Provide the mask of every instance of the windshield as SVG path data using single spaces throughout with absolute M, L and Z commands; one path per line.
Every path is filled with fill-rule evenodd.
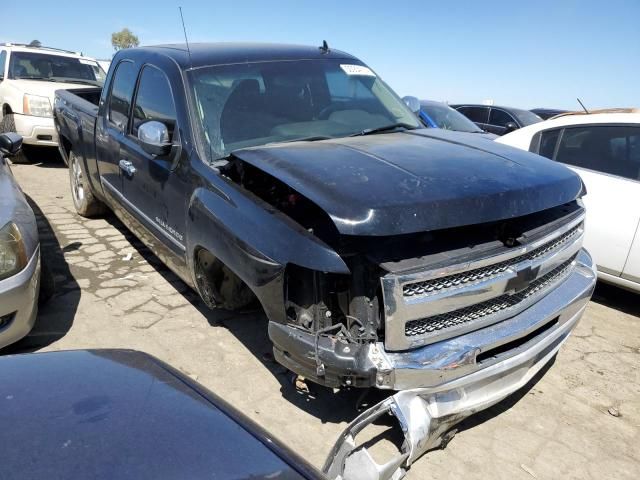
M 26 79 L 88 84 L 101 86 L 104 82 L 106 74 L 96 61 L 82 58 L 77 58 L 57 55 L 27 52 L 11 52 L 8 75 L 10 79 Z
M 512 109 L 512 112 L 517 118 L 522 125 L 522 126 L 526 126 L 537 123 L 543 121 L 541 117 L 532 112 L 526 110 Z
M 444 104 L 421 104 L 421 110 L 426 113 L 437 126 L 438 128 L 464 132 L 482 132 L 482 130 L 474 123 L 466 117 L 454 109 Z
M 353 135 L 397 124 L 397 128 L 420 128 L 419 120 L 390 89 L 366 66 L 347 59 L 312 60 L 265 62 L 203 67 L 189 71 L 190 88 L 195 104 L 200 136 L 210 161 L 226 156 L 235 149 L 277 142 L 301 140 L 315 140 Z

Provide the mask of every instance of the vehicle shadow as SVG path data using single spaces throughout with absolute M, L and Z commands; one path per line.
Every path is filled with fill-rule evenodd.
M 596 286 L 592 301 L 628 314 L 640 317 L 640 294 L 609 284 L 599 281 Z
M 40 304 L 36 322 L 30 334 L 18 342 L 1 350 L 2 354 L 31 352 L 40 349 L 65 336 L 72 326 L 80 299 L 80 288 L 70 270 L 69 266 L 64 257 L 64 251 L 69 249 L 78 248 L 73 244 L 63 248 L 60 244 L 51 225 L 38 205 L 32 198 L 25 194 L 28 202 L 35 214 L 38 226 L 41 254 L 41 262 L 45 271 L 44 275 L 49 275 L 53 281 L 51 297 Z
M 58 150 L 54 147 L 47 147 L 24 145 L 23 147 L 23 152 L 32 165 L 42 168 L 48 169 L 57 168 L 67 168 L 67 167 Z

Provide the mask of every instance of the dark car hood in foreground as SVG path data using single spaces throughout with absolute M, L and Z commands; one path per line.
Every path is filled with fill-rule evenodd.
M 0 358 L 0 443 L 2 455 L 0 478 L 42 479 L 229 479 L 256 478 L 299 479 L 307 475 L 305 463 L 297 470 L 279 457 L 291 455 L 253 424 L 197 384 L 150 356 L 133 351 L 115 350 L 96 350 L 17 355 Z
M 582 184 L 578 176 L 564 166 L 530 153 L 480 138 L 475 140 L 455 132 L 421 129 L 408 132 L 392 133 L 318 141 L 268 145 L 235 151 L 235 156 L 279 179 L 314 202 L 328 213 L 341 233 L 355 235 L 393 235 L 448 228 L 518 217 L 566 203 L 580 195 Z

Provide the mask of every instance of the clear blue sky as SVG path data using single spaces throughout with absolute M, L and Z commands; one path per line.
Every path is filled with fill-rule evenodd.
M 640 106 L 640 0 L 493 1 L 411 0 L 400 1 L 322 0 L 234 0 L 221 2 L 214 0 L 179 0 L 175 2 L 140 0 L 28 0 L 2 0 L 0 32 L 0 41 L 28 42 L 36 38 L 46 45 L 81 51 L 97 58 L 109 58 L 113 53 L 110 43 L 111 33 L 126 26 L 139 36 L 142 44 L 184 41 L 177 6 L 182 4 L 190 41 L 261 41 L 318 45 L 326 38 L 331 46 L 356 55 L 372 67 L 400 94 L 453 102 L 478 102 L 491 98 L 497 103 L 527 108 L 540 107 L 577 108 L 576 97 L 580 97 L 588 107 Z

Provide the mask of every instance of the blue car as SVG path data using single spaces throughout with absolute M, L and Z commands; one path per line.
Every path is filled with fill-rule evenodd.
M 496 135 L 485 131 L 481 129 L 473 122 L 453 108 L 444 103 L 426 100 L 421 100 L 419 116 L 428 128 L 436 128 L 476 134 L 485 138 L 492 140 L 498 137 Z

